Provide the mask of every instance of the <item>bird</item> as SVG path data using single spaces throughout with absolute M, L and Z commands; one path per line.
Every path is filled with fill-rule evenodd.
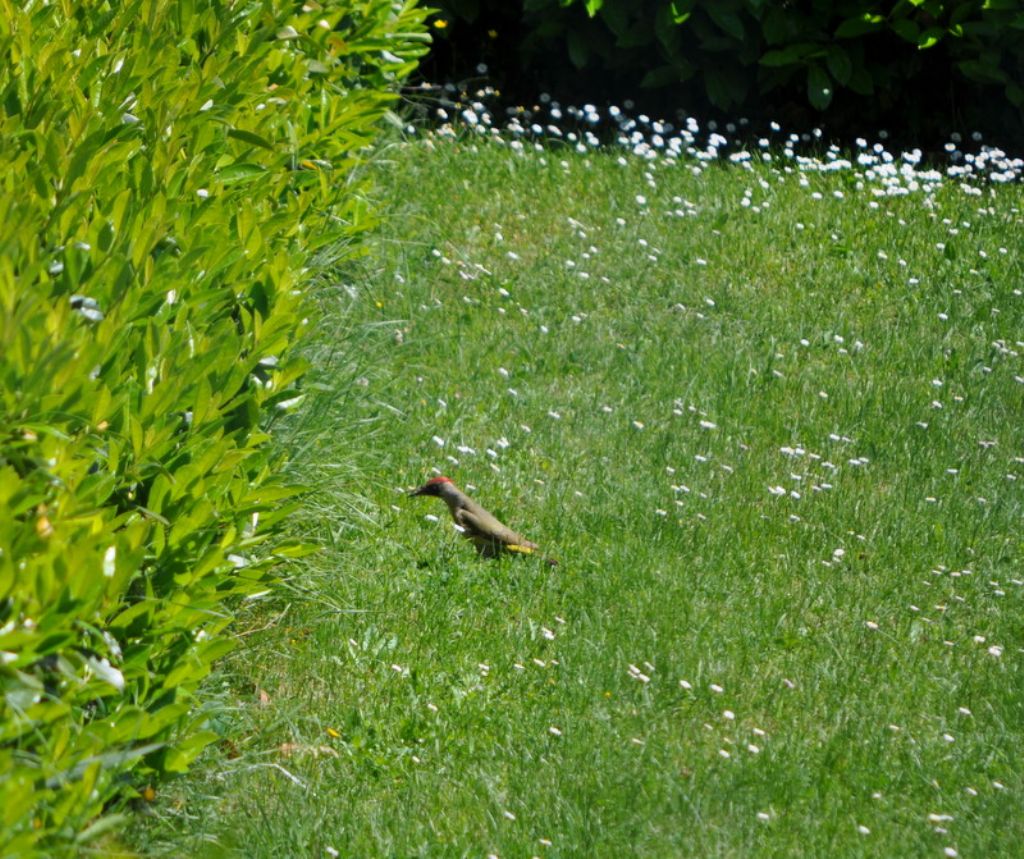
M 482 557 L 493 558 L 503 553 L 526 555 L 538 554 L 539 546 L 506 526 L 490 513 L 456 486 L 450 478 L 438 475 L 410 493 L 411 496 L 432 496 L 441 498 L 447 505 L 456 526 L 466 539 L 470 540 Z M 552 566 L 557 565 L 557 561 L 541 555 L 544 561 Z

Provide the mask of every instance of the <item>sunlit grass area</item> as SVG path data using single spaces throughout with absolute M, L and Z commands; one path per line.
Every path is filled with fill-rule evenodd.
M 1022 483 L 1024 479 L 1024 268 L 1020 256 L 1022 189 L 942 174 L 909 177 L 785 156 L 708 160 L 564 145 L 528 146 L 437 135 L 388 147 L 378 161 L 384 219 L 367 258 L 318 295 L 324 318 L 310 355 L 314 383 L 289 428 L 296 472 L 314 486 L 296 526 L 326 545 L 245 621 L 243 646 L 214 681 L 217 728 L 238 733 L 150 806 L 138 848 L 152 854 L 483 856 L 1014 855 L 1024 832 L 1020 750 L 1024 742 Z M 527 557 L 479 560 L 438 501 L 403 494 L 433 474 L 445 474 L 560 561 L 556 568 Z

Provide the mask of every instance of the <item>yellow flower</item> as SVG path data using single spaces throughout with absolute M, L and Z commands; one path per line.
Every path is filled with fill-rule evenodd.
M 490 39 L 497 39 L 498 35 L 497 31 L 493 29 L 489 30 L 487 34 Z
M 448 24 L 446 20 L 442 19 L 438 19 L 433 22 L 433 27 L 436 29 L 443 29 L 447 28 Z
M 331 737 L 336 739 L 341 737 L 341 734 L 335 729 L 331 727 L 326 728 L 326 733 Z

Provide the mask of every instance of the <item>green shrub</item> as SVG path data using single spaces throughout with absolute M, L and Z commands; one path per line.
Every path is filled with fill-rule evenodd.
M 215 659 L 233 646 L 226 632 L 235 602 L 266 589 L 278 559 L 303 548 L 287 541 L 279 528 L 295 490 L 279 479 L 280 458 L 266 442 L 271 415 L 294 404 L 302 368 L 292 350 L 303 329 L 303 295 L 318 249 L 348 241 L 369 222 L 355 169 L 399 83 L 412 69 L 427 40 L 416 1 L 367 0 L 298 4 L 268 0 L 240 3 L 159 0 L 22 3 L 0 3 L 0 431 L 0 855 L 67 852 L 117 822 L 99 814 L 162 772 L 181 771 L 212 738 L 192 693 Z
M 810 3 L 779 3 L 760 0 L 523 0 L 521 21 L 509 24 L 507 5 L 487 0 L 440 0 L 438 5 L 457 20 L 502 27 L 503 31 L 521 30 L 520 61 L 529 68 L 534 62 L 545 63 L 545 75 L 561 60 L 597 76 L 592 89 L 599 92 L 602 75 L 615 80 L 627 78 L 642 87 L 678 93 L 686 82 L 696 83 L 713 106 L 730 111 L 759 105 L 766 97 L 780 105 L 797 96 L 818 110 L 828 109 L 837 93 L 844 92 L 861 117 L 893 108 L 913 115 L 939 104 L 948 105 L 952 87 L 981 89 L 996 103 L 1013 105 L 1018 121 L 1024 113 L 1024 12 L 1020 0 L 905 0 L 884 4 L 868 0 L 823 0 Z M 957 109 L 968 113 L 972 105 L 961 102 Z

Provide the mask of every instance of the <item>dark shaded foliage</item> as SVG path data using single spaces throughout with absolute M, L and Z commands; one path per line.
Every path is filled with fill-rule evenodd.
M 891 4 L 854 0 L 769 3 L 762 0 L 526 0 L 512 4 L 486 0 L 441 0 L 445 26 L 425 69 L 437 80 L 462 80 L 477 75 L 477 63 L 487 63 L 489 76 L 511 101 L 531 101 L 543 90 L 561 99 L 602 103 L 632 99 L 644 110 L 667 111 L 682 107 L 695 114 L 721 113 L 799 125 L 827 123 L 831 132 L 864 132 L 871 127 L 886 127 L 901 137 L 925 139 L 954 130 L 978 129 L 1009 144 L 1024 130 L 1024 8 L 1019 0 L 904 0 Z

